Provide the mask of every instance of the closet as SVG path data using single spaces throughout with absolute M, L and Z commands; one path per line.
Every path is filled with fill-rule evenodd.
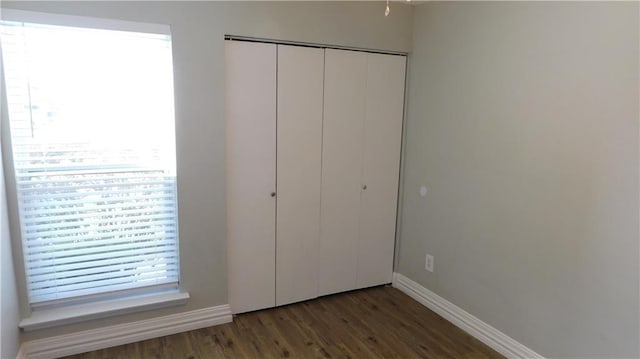
M 229 301 L 234 314 L 292 303 L 328 294 L 391 282 L 393 259 L 404 92 L 405 57 L 356 51 L 227 40 L 225 44 L 226 68 L 226 132 L 227 214 Z

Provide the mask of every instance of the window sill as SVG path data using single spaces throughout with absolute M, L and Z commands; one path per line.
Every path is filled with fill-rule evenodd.
M 190 297 L 188 292 L 177 292 L 173 293 L 159 294 L 126 298 L 50 309 L 34 310 L 29 318 L 25 318 L 20 322 L 19 326 L 26 331 L 30 331 L 58 326 L 107 317 L 173 306 L 181 305 L 185 304 Z

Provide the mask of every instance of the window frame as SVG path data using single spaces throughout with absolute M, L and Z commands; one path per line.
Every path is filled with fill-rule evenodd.
M 1 103 L 2 107 L 0 124 L 1 130 L 2 159 L 5 170 L 13 175 L 6 176 L 5 185 L 7 193 L 8 211 L 16 276 L 21 302 L 22 321 L 19 326 L 28 331 L 62 325 L 109 316 L 185 304 L 189 298 L 189 293 L 181 289 L 180 271 L 180 260 L 178 266 L 178 283 L 176 287 L 149 287 L 149 291 L 143 288 L 122 294 L 113 292 L 77 298 L 72 298 L 41 304 L 30 304 L 28 298 L 27 279 L 24 254 L 22 248 L 22 230 L 19 213 L 16 174 L 14 164 L 13 149 L 9 127 L 9 113 L 7 107 L 5 73 L 1 51 L 0 50 Z M 127 21 L 93 17 L 46 13 L 2 8 L 0 20 L 59 26 L 158 34 L 171 35 L 170 25 Z M 177 254 L 180 259 L 179 222 L 177 223 Z M 174 122 L 175 120 L 175 87 L 174 89 Z M 176 196 L 176 210 L 179 210 Z M 176 212 L 176 223 L 179 220 Z M 171 76 L 175 76 L 174 70 Z

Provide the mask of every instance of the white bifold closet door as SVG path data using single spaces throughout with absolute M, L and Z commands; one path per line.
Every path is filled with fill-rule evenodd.
M 319 258 L 321 265 L 319 269 L 319 294 L 322 295 L 387 283 L 392 279 L 402 124 L 404 95 L 405 57 L 370 53 L 327 49 L 325 55 L 325 79 L 323 137 L 321 231 Z
M 394 248 L 404 90 L 405 57 L 362 52 L 236 41 L 226 41 L 226 69 L 227 211 L 229 302 L 234 314 L 292 303 L 324 295 L 391 282 Z
M 324 49 L 294 46 L 278 45 L 277 96 L 277 191 L 276 262 L 276 305 L 282 305 L 313 298 L 318 296 L 317 278 L 319 238 L 320 234 L 320 196 L 322 132 Z
M 360 229 L 357 254 L 357 289 L 392 282 L 396 226 L 397 200 L 398 196 L 404 98 L 405 72 L 406 57 L 402 56 L 369 53 L 367 59 L 366 115 L 364 130 L 364 147 L 362 180 L 367 189 L 361 191 L 360 214 Z
M 317 297 L 318 244 L 320 232 L 320 198 L 324 53 L 323 49 L 248 42 L 226 41 L 227 181 L 229 300 L 233 313 L 239 313 L 281 305 Z
M 233 41 L 225 41 L 226 73 L 226 117 L 227 229 L 229 296 L 232 312 L 237 313 L 275 306 L 275 269 L 276 201 L 275 197 L 276 181 L 276 45 Z
M 323 149 L 321 227 L 321 241 L 319 255 L 322 264 L 319 268 L 319 291 L 321 295 L 356 289 L 357 253 L 358 249 L 360 201 L 360 190 L 362 185 L 363 131 L 366 99 L 367 53 L 361 52 L 326 49 L 325 54 L 325 76 L 323 138 Z

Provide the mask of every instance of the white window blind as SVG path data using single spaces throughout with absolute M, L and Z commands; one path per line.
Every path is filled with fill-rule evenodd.
M 27 284 L 31 304 L 40 305 L 58 301 L 161 286 L 178 286 L 179 272 L 172 59 L 170 35 L 47 25 L 2 20 L 0 34 L 9 118 Z

